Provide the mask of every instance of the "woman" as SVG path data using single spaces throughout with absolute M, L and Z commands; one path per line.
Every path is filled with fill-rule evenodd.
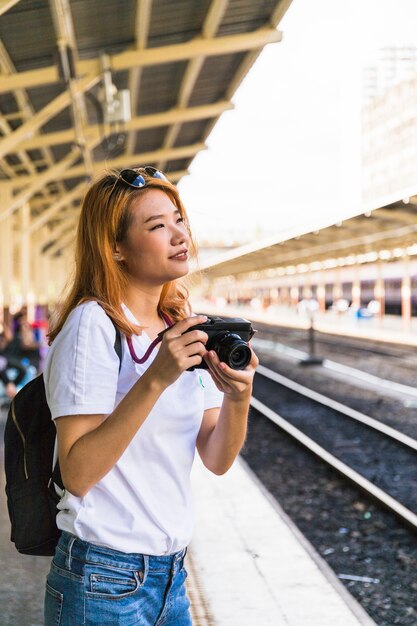
M 57 430 L 60 467 L 65 490 L 58 506 L 57 526 L 63 531 L 47 580 L 45 612 L 46 625 L 119 624 L 182 626 L 191 624 L 184 583 L 186 575 L 183 562 L 192 529 L 192 507 L 189 478 L 196 446 L 206 467 L 217 475 L 228 471 L 244 442 L 253 375 L 258 360 L 254 354 L 246 370 L 234 371 L 205 349 L 207 334 L 191 327 L 205 321 L 205 316 L 191 316 L 186 291 L 179 281 L 188 271 L 188 258 L 192 243 L 187 217 L 177 191 L 162 173 L 149 166 L 104 176 L 90 187 L 82 206 L 77 236 L 75 279 L 50 335 L 51 346 L 44 371 L 47 399 Z M 116 325 L 124 337 L 121 363 L 115 351 Z M 170 326 L 158 347 L 150 349 L 157 334 Z M 186 371 L 204 359 L 210 369 Z

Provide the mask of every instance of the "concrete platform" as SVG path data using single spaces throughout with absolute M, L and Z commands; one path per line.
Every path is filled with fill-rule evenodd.
M 212 619 L 213 626 L 335 626 L 376 626 L 374 622 L 345 588 L 325 562 L 298 530 L 278 504 L 263 487 L 244 461 L 240 457 L 225 476 L 217 477 L 210 473 L 197 461 L 193 471 L 193 485 L 196 501 L 196 527 L 190 548 Z
M 228 473 L 222 477 L 211 475 L 197 459 L 192 476 L 196 505 L 196 528 L 190 548 L 188 589 L 192 604 L 194 626 L 321 626 L 376 626 L 350 595 L 321 558 L 306 541 L 273 499 L 263 488 L 242 460 L 238 459 Z M 19 555 L 9 540 L 9 523 L 4 492 L 4 472 L 0 469 L 0 547 L 1 557 L 0 580 L 0 626 L 42 626 L 44 584 L 49 565 L 49 558 Z M 0 445 L 0 462 L 3 467 L 3 445 Z M 4 413 L 0 418 L 0 425 L 4 426 Z

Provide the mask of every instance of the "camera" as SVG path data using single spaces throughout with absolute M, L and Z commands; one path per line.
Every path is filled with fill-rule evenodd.
M 245 368 L 249 364 L 252 355 L 251 350 L 247 343 L 252 338 L 256 331 L 252 328 L 251 322 L 245 319 L 237 318 L 223 318 L 215 316 L 210 316 L 205 323 L 194 325 L 186 331 L 201 330 L 207 333 L 208 339 L 206 346 L 207 351 L 214 350 L 220 359 L 230 367 L 235 370 L 240 370 Z M 208 366 L 203 359 L 200 365 L 189 368 L 188 371 L 196 369 L 208 369 Z

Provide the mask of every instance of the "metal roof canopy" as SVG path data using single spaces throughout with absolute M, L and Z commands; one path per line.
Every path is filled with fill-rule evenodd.
M 167 0 L 71 0 L 0 0 L 0 191 L 3 199 L 0 209 L 0 223 L 26 203 L 30 203 L 30 224 L 25 226 L 27 234 L 45 227 L 51 231 L 50 243 L 42 249 L 55 256 L 72 242 L 77 211 L 87 180 L 103 169 L 149 164 L 164 170 L 175 183 L 185 174 L 194 156 L 205 147 L 204 142 L 221 114 L 232 107 L 231 97 L 265 45 L 282 39 L 277 27 L 292 0 L 211 0 L 179 0 L 175 2 Z M 103 52 L 107 54 L 113 82 L 120 89 L 130 89 L 132 118 L 121 127 L 104 123 L 97 105 L 103 80 Z M 116 143 L 125 134 L 122 146 Z
M 314 230 L 296 229 L 290 234 L 279 235 L 257 243 L 245 245 L 209 261 L 199 267 L 207 279 L 244 275 L 272 268 L 295 266 L 360 254 L 377 253 L 383 250 L 404 249 L 417 243 L 417 188 L 408 194 L 403 194 L 400 199 L 392 201 L 392 197 L 384 200 L 388 203 L 379 203 L 378 207 L 370 207 L 359 214 L 339 222 L 329 224 L 322 220 L 316 224 Z

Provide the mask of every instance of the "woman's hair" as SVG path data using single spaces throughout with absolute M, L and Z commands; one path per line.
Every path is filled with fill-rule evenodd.
M 130 207 L 134 198 L 155 188 L 163 191 L 178 209 L 190 236 L 190 252 L 195 255 L 196 247 L 192 237 L 186 212 L 175 186 L 167 180 L 149 177 L 140 170 L 146 181 L 146 186 L 138 189 L 130 186 L 118 179 L 118 173 L 114 172 L 107 173 L 91 184 L 86 194 L 81 208 L 76 237 L 75 262 L 74 275 L 66 289 L 67 293 L 63 298 L 49 332 L 49 344 L 53 341 L 61 329 L 72 310 L 81 303 L 92 300 L 97 301 L 124 335 L 130 336 L 141 332 L 141 327 L 129 322 L 121 307 L 128 285 L 128 275 L 123 263 L 114 258 L 116 244 L 125 240 L 132 218 Z M 167 315 L 175 322 L 189 315 L 188 290 L 181 281 L 176 280 L 163 285 L 158 308 L 159 312 Z

